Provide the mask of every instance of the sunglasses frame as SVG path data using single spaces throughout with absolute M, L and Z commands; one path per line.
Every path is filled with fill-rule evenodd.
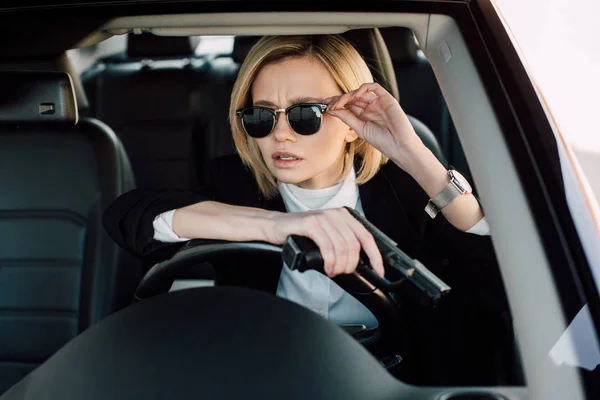
M 329 105 L 322 103 L 307 103 L 298 103 L 282 109 L 276 109 L 270 108 L 266 106 L 257 106 L 247 107 L 240 109 L 236 110 L 236 114 L 240 119 L 243 128 L 246 134 L 251 137 L 256 138 L 255 136 L 250 135 L 246 129 L 245 125 L 243 121 L 243 115 L 245 111 L 253 109 L 260 109 L 265 110 L 271 113 L 273 117 L 273 123 L 269 131 L 266 135 L 257 138 L 263 138 L 266 137 L 272 133 L 278 120 L 278 113 L 284 113 L 286 117 L 289 127 L 296 133 L 300 135 L 307 136 L 317 133 L 320 129 L 322 124 L 322 116 Z M 303 134 L 296 132 L 290 123 L 288 115 L 290 110 L 300 106 L 315 106 L 319 108 L 321 112 L 320 118 L 319 127 L 314 133 L 310 134 Z

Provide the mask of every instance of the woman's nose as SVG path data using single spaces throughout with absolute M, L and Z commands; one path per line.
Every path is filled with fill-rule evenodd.
M 278 113 L 278 118 L 276 119 L 275 126 L 272 133 L 276 141 L 282 142 L 288 141 L 296 142 L 296 133 L 291 129 L 287 120 L 287 116 L 283 113 Z

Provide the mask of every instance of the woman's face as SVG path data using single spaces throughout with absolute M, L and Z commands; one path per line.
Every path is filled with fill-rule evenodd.
M 343 168 L 346 143 L 356 140 L 357 136 L 347 125 L 337 118 L 324 112 L 320 130 L 313 135 L 305 136 L 298 134 L 291 129 L 284 113 L 278 113 L 278 119 L 272 132 L 267 136 L 256 140 L 266 164 L 278 181 L 293 184 L 310 189 L 317 189 L 332 186 L 340 179 Z M 319 61 L 306 57 L 288 59 L 264 66 L 259 72 L 252 86 L 251 93 L 253 104 L 276 109 L 283 109 L 302 102 L 320 102 L 329 97 L 342 94 L 341 90 L 331 75 Z M 280 160 L 281 152 L 298 159 L 293 161 Z

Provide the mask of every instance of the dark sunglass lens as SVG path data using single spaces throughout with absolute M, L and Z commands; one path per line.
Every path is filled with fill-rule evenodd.
M 289 122 L 292 129 L 299 134 L 304 135 L 310 135 L 316 133 L 320 129 L 322 112 L 318 106 L 312 105 L 299 105 L 289 110 L 288 117 Z
M 272 130 L 274 122 L 273 114 L 264 109 L 258 108 L 246 109 L 242 116 L 242 121 L 247 134 L 253 137 L 258 138 L 266 137 Z

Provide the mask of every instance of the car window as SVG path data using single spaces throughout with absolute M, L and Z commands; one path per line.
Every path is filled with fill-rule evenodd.
M 120 35 L 84 49 L 70 50 L 69 55 L 80 74 L 90 102 L 89 114 L 112 127 L 129 154 L 139 187 L 174 187 L 188 190 L 202 182 L 205 164 L 219 155 L 235 153 L 227 113 L 232 89 L 243 55 L 238 54 L 250 46 L 241 46 L 233 53 L 236 36 L 204 36 L 191 38 L 190 43 L 198 43 L 192 54 L 168 55 L 162 61 L 154 46 L 145 46 L 143 50 L 154 52 L 148 61 L 142 57 L 127 59 L 127 35 Z M 432 251 L 420 260 L 428 268 L 446 279 L 453 288 L 453 303 L 438 310 L 415 304 L 419 311 L 415 314 L 407 313 L 405 324 L 422 328 L 420 313 L 433 321 L 429 326 L 430 331 L 422 330 L 411 339 L 416 347 L 427 353 L 413 376 L 398 376 L 414 383 L 428 385 L 498 385 L 502 383 L 522 384 L 522 378 L 516 353 L 511 318 L 493 247 L 482 237 L 480 248 L 489 249 L 490 259 L 486 259 L 485 266 L 467 274 L 468 285 L 461 286 L 449 273 L 453 266 L 449 259 L 436 259 Z M 381 32 L 389 51 L 396 78 L 401 106 L 410 117 L 416 132 L 443 164 L 459 171 L 473 184 L 469 167 L 447 106 L 432 68 L 409 28 L 391 29 L 382 28 Z M 416 226 L 422 223 L 419 217 L 426 204 L 422 204 L 409 217 Z M 478 376 L 462 373 L 467 365 L 478 365 Z M 468 348 L 469 354 L 458 360 L 456 348 Z M 431 332 L 447 332 L 443 339 L 428 338 Z M 484 297 L 481 302 L 469 301 L 473 292 Z M 435 364 L 435 371 L 428 371 L 428 364 Z M 444 363 L 436 363 L 437 357 L 445 359 Z
M 198 45 L 195 50 L 195 55 L 201 56 L 211 54 L 231 54 L 233 50 L 234 36 L 202 36 Z

